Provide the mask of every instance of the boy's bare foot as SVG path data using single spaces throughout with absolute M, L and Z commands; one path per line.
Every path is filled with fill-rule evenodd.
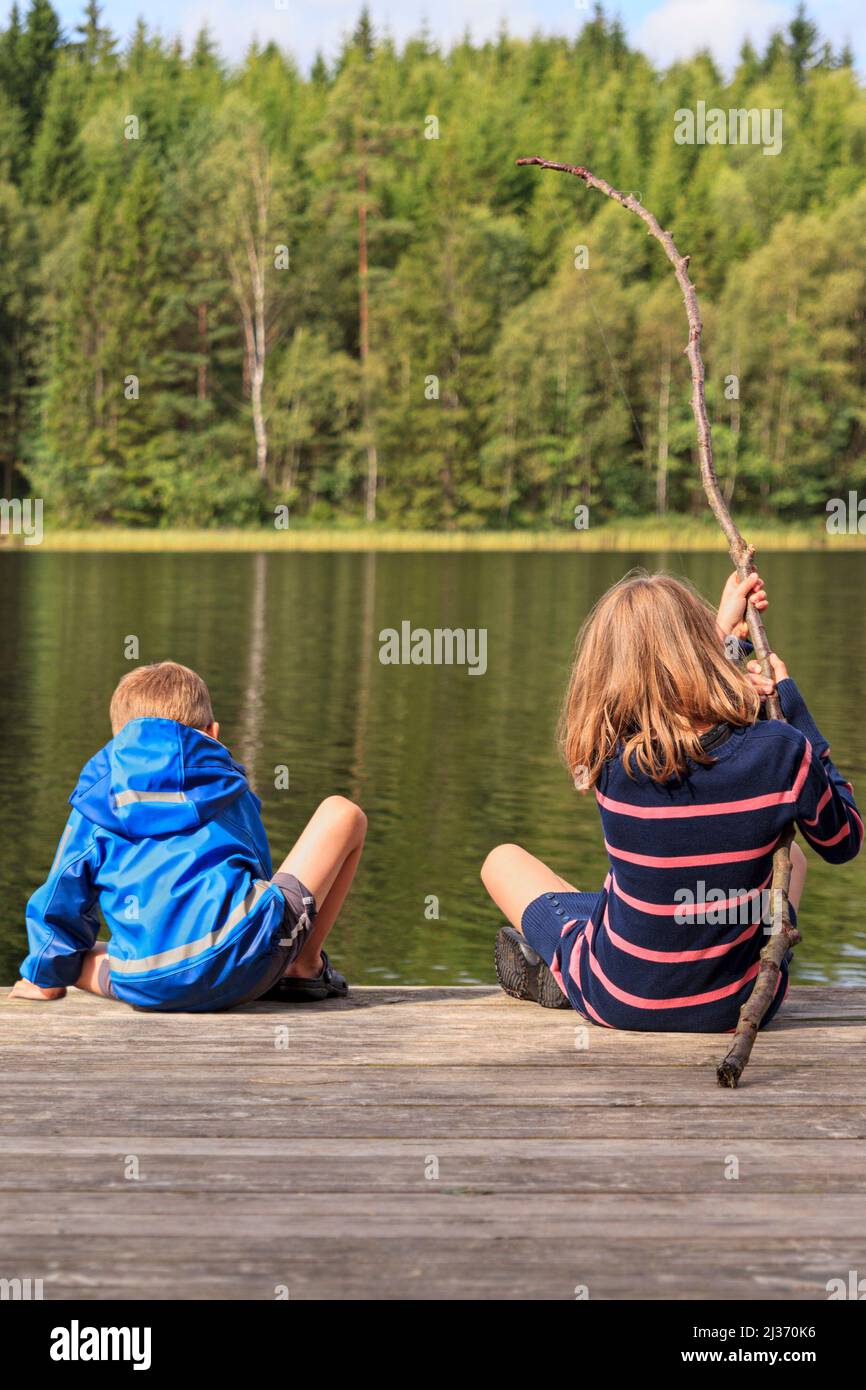
M 43 988 L 24 979 L 19 979 L 13 987 L 8 996 L 9 1000 L 20 999 L 43 1001 L 54 1001 L 64 997 L 67 991 L 65 987 L 53 987 Z

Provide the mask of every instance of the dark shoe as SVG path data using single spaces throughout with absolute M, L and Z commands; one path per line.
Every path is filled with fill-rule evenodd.
M 515 928 L 508 926 L 499 930 L 496 940 L 495 955 L 495 965 L 497 977 L 503 991 L 513 998 L 530 1000 L 548 1008 L 571 1008 L 569 999 L 563 993 L 548 966 Z
M 323 968 L 320 974 L 314 978 L 282 976 L 264 995 L 260 996 L 260 1000 L 287 1003 L 318 1002 L 331 997 L 346 997 L 350 991 L 346 979 L 332 967 L 326 953 L 322 951 Z

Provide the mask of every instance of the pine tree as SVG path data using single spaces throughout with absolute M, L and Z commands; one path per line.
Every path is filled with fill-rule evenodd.
M 805 6 L 801 3 L 798 7 L 794 18 L 789 25 L 789 47 L 790 59 L 797 83 L 802 83 L 805 79 L 807 71 L 817 63 L 818 31 L 816 25 L 807 18 Z
M 23 113 L 26 96 L 27 76 L 24 66 L 23 44 L 24 34 L 18 3 L 14 3 L 11 10 L 8 28 L 0 36 L 0 85 L 11 103 Z
M 43 118 L 34 144 L 27 180 L 27 190 L 30 201 L 44 207 L 52 203 L 71 207 L 85 195 L 87 181 L 85 157 L 81 140 L 78 120 L 81 92 L 78 76 L 71 66 L 61 63 L 56 69 L 49 89 Z
M 197 33 L 191 54 L 190 61 L 193 69 L 202 70 L 211 70 L 218 66 L 218 57 L 217 50 L 207 26 L 205 25 Z
M 376 40 L 369 11 L 365 5 L 362 10 L 352 38 L 352 46 L 355 50 L 364 60 L 369 62 L 374 55 Z
M 31 349 L 29 339 L 33 269 L 31 260 L 32 232 L 27 214 L 16 188 L 8 182 L 0 182 L 0 489 L 4 498 L 11 498 L 18 491 L 24 459 L 27 398 L 29 381 Z
M 324 87 L 328 84 L 329 78 L 329 74 L 327 65 L 321 51 L 317 51 L 311 70 L 310 79 L 313 85 L 317 87 Z
M 67 517 L 90 525 L 113 519 L 123 488 L 123 464 L 111 454 L 107 425 L 106 391 L 111 384 L 107 348 L 110 333 L 114 247 L 111 230 L 114 209 L 105 180 L 98 181 L 80 226 L 69 226 L 65 238 L 46 255 L 43 272 L 56 287 L 54 297 L 46 303 L 46 330 L 41 349 L 41 429 L 29 475 L 34 489 L 51 498 L 56 509 Z
M 77 51 L 86 66 L 93 67 L 100 63 L 104 63 L 114 56 L 116 42 L 109 28 L 102 25 L 103 6 L 95 0 L 86 0 L 84 23 L 76 26 L 76 33 L 81 36 L 80 41 L 70 46 Z
M 49 0 L 31 0 L 20 45 L 21 68 L 23 89 L 22 106 L 26 135 L 31 139 L 35 133 L 41 120 L 51 79 L 57 60 L 61 44 L 61 28 L 59 19 Z

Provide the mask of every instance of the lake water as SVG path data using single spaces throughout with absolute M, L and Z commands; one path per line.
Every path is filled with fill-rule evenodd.
M 577 628 L 594 599 L 634 564 L 684 573 L 714 598 L 729 570 L 722 554 L 216 554 L 122 555 L 17 552 L 0 555 L 0 622 L 3 656 L 0 678 L 0 983 L 11 983 L 24 950 L 24 901 L 48 871 L 80 767 L 110 736 L 107 705 L 115 682 L 129 667 L 123 645 L 131 634 L 139 638 L 141 661 L 174 658 L 197 669 L 209 683 L 224 740 L 246 768 L 261 798 L 275 862 L 282 857 L 318 801 L 335 791 L 361 801 L 371 819 L 368 847 L 355 890 L 332 938 L 334 961 L 356 982 L 451 983 L 490 982 L 497 915 L 481 889 L 477 871 L 488 848 L 503 840 L 519 841 L 585 890 L 600 887 L 606 866 L 594 799 L 577 795 L 557 758 L 553 733 Z M 770 591 L 769 633 L 804 692 L 839 765 L 859 789 L 864 785 L 866 686 L 866 554 L 767 554 L 760 563 Z M 866 857 L 835 870 L 807 851 L 810 868 L 801 914 L 804 942 L 795 954 L 795 980 L 866 983 Z M 409 620 L 415 626 L 488 629 L 487 674 L 472 676 L 464 667 L 381 665 L 379 631 Z M 289 790 L 275 788 L 275 767 L 289 768 Z

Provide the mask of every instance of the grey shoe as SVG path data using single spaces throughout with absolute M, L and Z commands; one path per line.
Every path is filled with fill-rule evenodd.
M 495 965 L 497 977 L 503 991 L 514 998 L 533 1001 L 546 1008 L 570 1008 L 570 1002 L 559 986 L 548 966 L 515 928 L 508 926 L 500 929 L 497 935 L 495 950 Z

